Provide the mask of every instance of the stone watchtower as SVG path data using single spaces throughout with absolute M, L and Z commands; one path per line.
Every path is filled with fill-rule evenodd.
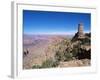
M 72 41 L 77 41 L 79 39 L 84 39 L 85 37 L 84 28 L 83 30 L 84 27 L 82 23 L 79 23 L 78 26 L 78 32 L 74 34 L 76 35 L 72 38 Z
M 83 24 L 81 23 L 79 23 L 78 26 L 78 38 L 84 38 Z

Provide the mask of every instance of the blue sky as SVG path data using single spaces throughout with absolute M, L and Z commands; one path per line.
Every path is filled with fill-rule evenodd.
M 76 32 L 77 32 L 78 25 L 80 22 L 83 23 L 84 27 L 84 31 L 86 32 L 90 32 L 91 20 L 91 14 L 87 13 L 77 13 L 63 12 L 59 12 L 43 11 L 37 11 L 27 10 L 23 10 L 23 28 L 24 34 L 72 34 Z

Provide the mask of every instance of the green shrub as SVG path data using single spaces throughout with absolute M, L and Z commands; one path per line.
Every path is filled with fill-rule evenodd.
M 82 45 L 86 45 L 84 44 L 90 45 L 91 44 L 91 40 L 88 38 L 83 39 L 81 41 Z
M 65 39 L 57 45 L 60 47 L 56 50 L 55 59 L 58 61 L 68 61 L 73 59 L 72 52 L 71 44 L 70 40 Z
M 43 65 L 33 65 L 32 68 L 35 69 L 46 68 L 57 67 L 59 63 L 58 62 L 51 59 L 49 59 L 45 61 L 41 64 Z
M 73 56 L 71 52 L 65 51 L 61 53 L 58 51 L 57 51 L 55 55 L 56 62 L 57 61 L 68 61 L 73 59 Z
M 65 55 L 65 60 L 63 61 L 69 61 L 73 59 L 73 57 L 72 53 L 65 53 L 64 57 Z
M 51 59 L 49 59 L 43 62 L 41 67 L 43 68 L 47 68 L 54 67 L 58 66 L 58 62 Z
M 41 66 L 39 65 L 33 65 L 32 68 L 35 69 L 41 68 Z
M 64 61 L 64 53 L 62 53 L 58 51 L 57 51 L 55 55 L 56 62 L 57 61 Z

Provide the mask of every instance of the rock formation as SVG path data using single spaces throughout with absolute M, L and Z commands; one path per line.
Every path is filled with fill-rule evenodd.
M 74 49 L 74 46 L 78 46 L 77 47 L 79 51 L 78 53 L 77 51 L 77 58 L 80 59 L 85 59 L 83 58 L 91 59 L 91 33 L 84 33 L 84 28 L 83 30 L 84 27 L 82 23 L 78 24 L 78 31 L 72 39 L 72 45 Z

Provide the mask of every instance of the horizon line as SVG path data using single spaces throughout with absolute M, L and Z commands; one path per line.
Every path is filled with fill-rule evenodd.
M 32 32 L 22 33 L 25 34 L 33 35 L 38 34 L 43 34 L 45 35 L 48 34 L 46 35 L 50 34 L 51 35 L 55 34 L 58 35 L 56 34 L 61 35 L 73 35 L 79 31 L 72 31 L 70 32 L 38 32 L 36 33 Z M 90 33 L 92 31 L 87 30 L 85 31 L 83 32 L 85 33 Z
M 45 33 L 22 33 L 25 35 L 73 35 L 77 33 L 76 31 L 72 32 L 55 32 L 47 33 L 49 32 Z M 84 33 L 90 33 L 92 31 L 84 31 Z

